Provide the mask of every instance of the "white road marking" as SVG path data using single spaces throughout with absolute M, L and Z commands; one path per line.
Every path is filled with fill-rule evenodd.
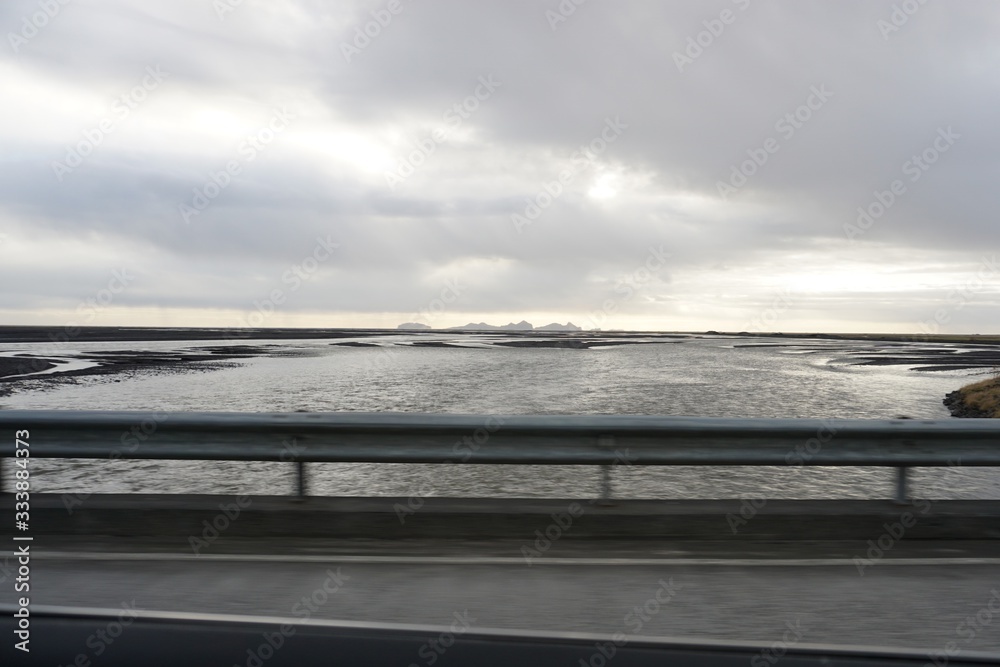
M 447 565 L 526 565 L 525 557 L 497 556 L 379 556 L 375 555 L 269 554 L 214 554 L 97 552 L 41 551 L 31 553 L 35 560 L 125 561 L 193 561 L 305 563 L 404 564 Z M 612 557 L 598 558 L 546 557 L 531 558 L 531 565 L 640 566 L 799 567 L 818 566 L 855 566 L 855 558 L 784 558 L 762 559 L 740 558 L 642 558 Z M 927 557 L 923 558 L 884 558 L 876 562 L 883 566 L 901 566 L 914 565 L 937 566 L 976 565 L 1000 565 L 1000 558 L 982 557 Z M 4 557 L 16 555 L 6 551 L 0 553 Z

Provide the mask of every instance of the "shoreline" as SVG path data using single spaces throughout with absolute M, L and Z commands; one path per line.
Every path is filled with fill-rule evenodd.
M 865 342 L 938 343 L 963 344 L 993 348 L 1000 345 L 1000 334 L 869 334 L 754 332 L 676 332 L 601 330 L 571 331 L 487 331 L 444 329 L 409 330 L 365 328 L 228 328 L 91 326 L 85 327 L 0 325 L 0 343 L 48 343 L 71 344 L 75 342 L 112 342 L 227 341 L 233 343 L 256 340 L 321 339 L 360 338 L 379 336 L 409 336 L 426 334 L 475 335 L 534 338 L 617 338 L 621 337 L 690 338 L 718 337 L 723 338 L 781 338 L 787 340 L 832 340 Z
M 586 353 L 589 349 L 631 345 L 700 343 L 735 348 L 796 348 L 806 351 L 826 351 L 837 365 L 862 366 L 901 366 L 917 372 L 986 370 L 1000 367 L 1000 336 L 975 336 L 976 343 L 967 342 L 970 337 L 943 335 L 919 342 L 902 335 L 857 334 L 806 334 L 637 332 L 611 331 L 606 332 L 522 331 L 488 332 L 443 330 L 408 331 L 383 329 L 266 329 L 84 327 L 71 331 L 63 327 L 22 327 L 0 326 L 0 342 L 12 347 L 0 357 L 0 397 L 76 381 L 82 377 L 126 375 L 218 370 L 251 358 L 288 354 L 282 342 L 260 343 L 264 340 L 281 341 L 299 340 L 330 341 L 325 345 L 379 349 L 386 346 L 404 348 L 448 348 L 464 350 L 561 348 L 570 353 Z M 964 389 L 949 393 L 942 401 L 953 417 L 978 417 L 994 416 L 966 403 Z M 65 350 L 75 343 L 123 342 L 121 349 L 88 351 Z M 142 350 L 124 343 L 178 343 L 178 349 L 161 351 Z M 57 343 L 63 350 L 33 350 L 13 346 L 42 342 Z M 453 344 L 465 340 L 475 341 L 478 345 Z M 453 336 L 457 341 L 439 340 L 442 335 Z M 203 341 L 206 345 L 183 345 Z M 383 340 L 366 342 L 375 336 Z
M 6 397 L 17 391 L 28 390 L 24 383 L 60 384 L 68 381 L 73 382 L 76 378 L 152 372 L 210 371 L 226 367 L 226 363 L 268 354 L 264 348 L 247 346 L 245 350 L 237 347 L 206 347 L 196 352 L 184 351 L 172 352 L 112 351 L 86 355 L 85 359 L 98 361 L 94 366 L 63 371 L 53 370 L 62 365 L 68 365 L 69 359 L 58 356 L 21 356 L 0 358 L 0 397 Z
M 944 405 L 948 408 L 953 418 L 1000 418 L 1000 375 L 989 379 L 967 385 L 957 390 L 948 393 L 943 400 Z

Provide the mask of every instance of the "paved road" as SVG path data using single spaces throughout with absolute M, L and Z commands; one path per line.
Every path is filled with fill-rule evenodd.
M 600 554 L 581 561 L 570 557 L 542 557 L 529 567 L 522 558 L 466 553 L 381 556 L 375 563 L 369 555 L 296 554 L 275 556 L 210 554 L 204 557 L 149 553 L 123 554 L 37 551 L 31 563 L 32 604 L 120 608 L 133 600 L 139 609 L 230 613 L 449 625 L 464 613 L 476 627 L 633 633 L 653 636 L 704 637 L 769 643 L 798 636 L 806 643 L 860 644 L 942 650 L 951 641 L 963 650 L 1000 651 L 1000 559 L 955 551 L 954 558 L 883 559 L 860 574 L 850 558 L 809 559 L 778 554 L 780 559 L 648 556 L 638 559 Z M 12 585 L 0 587 L 0 602 L 13 603 Z

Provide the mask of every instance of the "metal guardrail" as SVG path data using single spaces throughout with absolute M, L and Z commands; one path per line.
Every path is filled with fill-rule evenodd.
M 643 465 L 770 466 L 885 466 L 898 468 L 897 499 L 905 502 L 908 466 L 1000 466 L 1000 420 L 855 420 L 703 418 L 652 416 L 538 415 L 525 416 L 388 413 L 159 413 L 108 411 L 32 411 L 0 410 L 0 427 L 11 436 L 0 446 L 0 457 L 14 457 L 14 430 L 29 432 L 31 458 L 92 458 L 274 461 L 297 462 L 299 469 L 299 495 L 306 495 L 306 462 L 349 462 L 590 465 L 604 465 L 604 490 L 608 493 L 611 466 L 618 464 Z

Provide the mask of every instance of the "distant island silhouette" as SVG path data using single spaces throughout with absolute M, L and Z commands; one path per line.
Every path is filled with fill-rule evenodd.
M 505 330 L 514 331 L 582 331 L 582 328 L 569 321 L 565 324 L 553 323 L 536 328 L 529 322 L 523 320 L 517 323 L 510 323 L 498 326 L 485 323 L 472 323 L 455 327 L 449 327 L 444 330 L 451 331 L 458 330 L 465 331 L 501 331 Z M 409 322 L 398 325 L 397 330 L 429 330 L 433 327 L 420 323 Z

